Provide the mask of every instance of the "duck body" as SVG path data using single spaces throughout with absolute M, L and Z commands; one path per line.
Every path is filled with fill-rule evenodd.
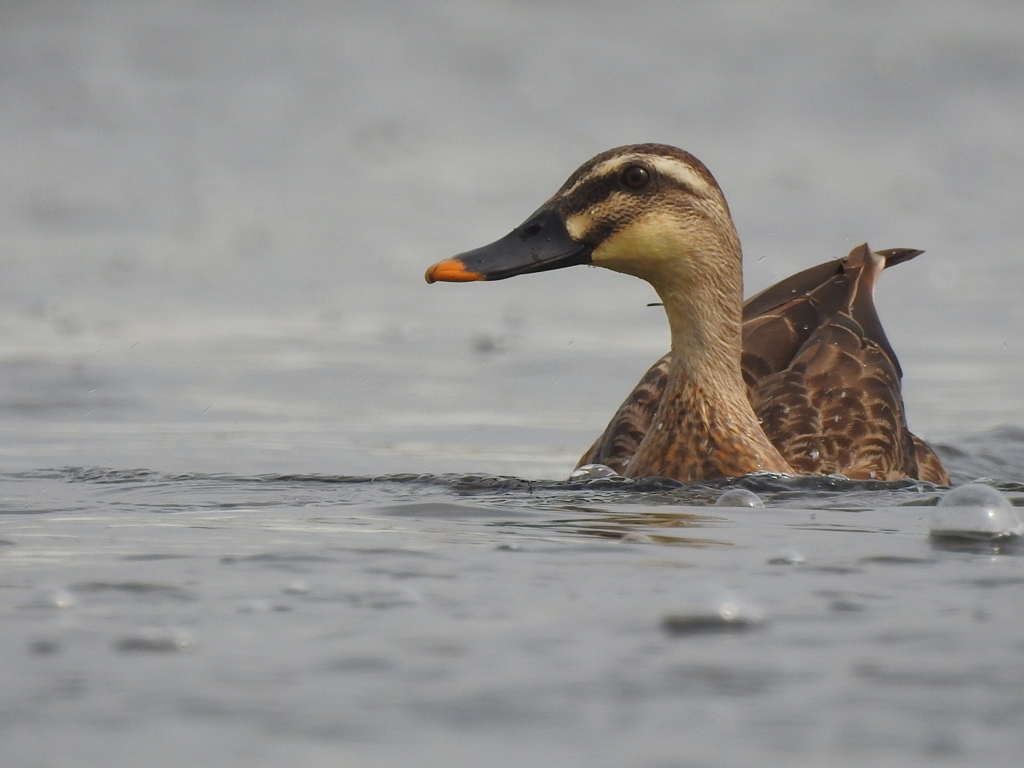
M 881 269 L 909 260 L 923 252 L 910 249 L 894 249 L 873 253 L 863 244 L 844 258 L 822 263 L 769 287 L 744 303 L 741 366 L 749 401 L 766 435 L 798 474 L 840 474 L 857 479 L 893 480 L 911 477 L 946 485 L 950 480 L 934 450 L 908 430 L 900 391 L 901 369 L 879 322 L 870 293 Z M 629 395 L 605 429 L 578 464 L 604 464 L 627 474 L 639 443 L 650 430 L 656 410 L 668 387 L 671 352 L 655 362 Z
M 918 478 L 947 485 L 949 479 L 933 451 L 907 429 L 898 361 L 885 335 L 873 303 L 874 286 L 883 269 L 922 253 L 905 248 L 875 253 L 862 244 L 846 257 L 818 265 L 780 282 L 742 303 L 741 247 L 723 194 L 709 171 L 691 154 L 667 145 L 647 144 L 610 149 L 584 164 L 542 208 L 506 237 L 490 245 L 436 264 L 427 271 L 427 282 L 492 280 L 579 264 L 602 266 L 646 279 L 662 298 L 672 335 L 672 349 L 646 373 L 579 464 L 602 463 L 629 477 L 660 476 L 689 481 L 741 476 L 757 470 L 799 474 L 841 474 L 858 479 Z

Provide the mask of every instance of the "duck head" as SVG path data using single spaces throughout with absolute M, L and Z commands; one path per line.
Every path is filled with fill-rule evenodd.
M 712 175 L 700 161 L 682 149 L 656 144 L 622 146 L 600 154 L 575 171 L 552 198 L 516 230 L 492 244 L 435 264 L 426 273 L 427 282 L 493 280 L 580 264 L 601 266 L 647 280 L 661 297 L 670 326 L 672 349 L 665 378 L 664 393 L 654 399 L 650 422 L 625 470 L 627 476 L 664 475 L 688 480 L 741 475 L 754 470 L 792 471 L 765 435 L 751 407 L 741 369 L 742 273 L 740 244 L 724 196 Z
M 601 266 L 648 280 L 661 292 L 658 284 L 699 279 L 703 273 L 739 270 L 739 245 L 726 201 L 713 176 L 697 158 L 675 147 L 658 144 L 641 144 L 621 147 L 601 153 L 575 171 L 553 197 L 511 233 L 493 243 L 437 263 L 427 270 L 426 280 L 456 282 L 494 280 L 582 264 Z

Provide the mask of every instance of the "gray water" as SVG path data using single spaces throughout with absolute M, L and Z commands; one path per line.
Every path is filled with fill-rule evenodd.
M 1024 316 L 1015 288 L 1024 223 L 1024 7 L 1015 2 L 574 4 L 566 2 L 72 2 L 0 3 L 0 648 L 0 761 L 4 766 L 565 765 L 709 766 L 1018 765 L 1024 741 L 1020 548 L 930 539 L 927 512 L 947 491 L 928 486 L 746 480 L 768 506 L 749 510 L 711 506 L 723 488 L 651 483 L 564 483 L 576 459 L 668 340 L 663 317 L 644 283 L 583 267 L 487 285 L 424 285 L 428 264 L 501 236 L 551 194 L 581 161 L 616 144 L 661 140 L 697 153 L 723 185 L 744 243 L 748 292 L 860 244 L 926 248 L 925 255 L 886 274 L 876 299 L 902 363 L 911 428 L 936 444 L 958 485 L 981 477 L 1024 506 Z

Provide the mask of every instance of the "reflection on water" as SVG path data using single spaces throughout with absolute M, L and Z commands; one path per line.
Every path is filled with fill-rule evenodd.
M 734 546 L 730 543 L 709 538 L 678 535 L 665 529 L 684 528 L 699 528 L 715 519 L 693 514 L 653 512 L 649 510 L 641 512 L 632 512 L 619 507 L 611 508 L 584 507 L 571 505 L 564 509 L 584 514 L 584 519 L 555 519 L 535 524 L 531 527 L 570 532 L 576 534 L 633 543 L 653 543 L 689 547 L 699 547 Z

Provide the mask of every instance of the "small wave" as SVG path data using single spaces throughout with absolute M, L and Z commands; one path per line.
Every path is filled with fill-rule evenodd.
M 695 483 L 684 483 L 663 477 L 631 478 L 616 476 L 551 480 L 534 480 L 510 476 L 475 474 L 424 474 L 406 473 L 369 476 L 316 474 L 274 474 L 240 475 L 220 473 L 168 473 L 138 468 L 67 467 L 10 474 L 6 477 L 26 480 L 45 479 L 124 489 L 194 490 L 198 487 L 227 489 L 244 487 L 248 491 L 302 489 L 313 492 L 316 487 L 360 487 L 371 493 L 380 492 L 382 497 L 401 495 L 418 498 L 429 496 L 432 490 L 494 504 L 527 503 L 541 506 L 598 503 L 627 503 L 711 506 L 728 490 L 743 490 L 757 495 L 768 506 L 857 510 L 893 506 L 930 506 L 939 502 L 940 488 L 932 484 L 914 480 L 887 481 L 853 480 L 840 476 L 796 476 L 759 472 L 739 478 Z M 995 486 L 1007 492 L 1024 491 L 1024 485 L 1006 484 Z

